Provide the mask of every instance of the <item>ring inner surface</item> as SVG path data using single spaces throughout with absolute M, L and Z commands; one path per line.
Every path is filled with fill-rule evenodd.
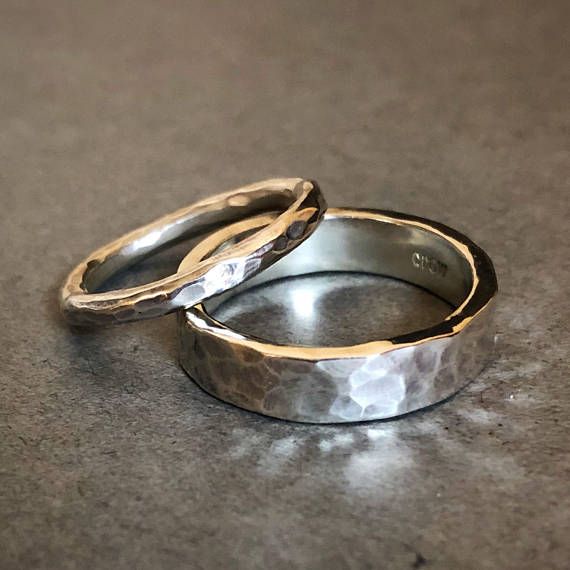
M 294 204 L 297 197 L 290 188 L 277 188 L 267 189 L 263 188 L 258 190 L 239 193 L 230 198 L 225 198 L 223 207 L 214 201 L 210 205 L 195 209 L 191 207 L 188 214 L 177 218 L 175 213 L 159 227 L 153 228 L 131 241 L 126 243 L 119 249 L 99 263 L 93 263 L 85 272 L 82 282 L 82 288 L 89 292 L 108 291 L 107 282 L 111 277 L 144 259 L 180 242 L 206 233 L 218 227 L 263 212 L 284 211 Z
M 424 228 L 379 220 L 347 217 L 330 217 L 323 220 L 313 235 L 293 251 L 266 270 L 237 288 L 204 303 L 204 309 L 210 314 L 228 299 L 249 289 L 275 280 L 327 272 L 351 272 L 364 273 L 398 279 L 423 288 L 442 299 L 453 307 L 459 306 L 470 292 L 473 281 L 472 269 L 469 262 L 452 243 L 437 233 Z M 239 236 L 232 241 L 240 240 Z

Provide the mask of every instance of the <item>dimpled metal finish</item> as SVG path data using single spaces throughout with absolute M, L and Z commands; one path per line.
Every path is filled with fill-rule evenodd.
M 487 334 L 486 314 L 485 318 L 472 324 L 459 335 L 436 339 L 429 342 L 359 358 L 340 358 L 316 361 L 299 358 L 276 358 L 252 347 L 220 341 L 205 331 L 187 324 L 182 337 L 181 358 L 184 369 L 207 392 L 229 403 L 273 417 L 304 422 L 349 422 L 393 417 L 419 409 L 449 397 L 479 373 L 492 347 L 492 336 Z
M 299 248 L 248 283 L 241 286 L 242 290 L 273 279 L 325 270 L 354 270 L 359 263 L 362 271 L 402 278 L 431 290 L 454 304 L 458 308 L 439 325 L 395 338 L 346 347 L 313 347 L 277 345 L 230 329 L 210 316 L 204 306 L 197 306 L 179 314 L 181 365 L 199 385 L 214 396 L 243 408 L 274 417 L 302 422 L 325 423 L 350 422 L 394 417 L 428 406 L 449 397 L 474 378 L 484 366 L 493 350 L 492 302 L 498 288 L 491 262 L 483 251 L 461 234 L 440 224 L 412 216 L 374 210 L 331 209 L 314 235 Z M 225 228 L 202 242 L 182 263 L 192 263 L 212 252 L 229 237 L 268 221 L 266 217 Z M 359 256 L 353 247 L 358 236 L 369 245 L 373 226 L 378 229 L 377 250 L 369 250 Z
M 94 252 L 71 272 L 60 292 L 60 303 L 63 314 L 70 323 L 80 325 L 119 323 L 160 316 L 181 308 L 191 306 L 237 285 L 273 263 L 296 247 L 314 231 L 326 208 L 326 203 L 316 182 L 295 178 L 283 178 L 263 181 L 203 200 L 159 219 L 122 237 Z M 192 265 L 164 279 L 140 286 L 100 293 L 89 292 L 97 288 L 110 276 L 171 243 L 196 236 L 225 224 L 262 212 L 276 212 L 282 212 L 272 218 L 271 223 L 255 232 L 234 247 Z

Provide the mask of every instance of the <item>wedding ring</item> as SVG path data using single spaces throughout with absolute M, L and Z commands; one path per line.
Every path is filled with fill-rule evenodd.
M 434 404 L 449 397 L 469 382 L 482 370 L 493 348 L 492 305 L 498 289 L 492 262 L 483 250 L 460 233 L 439 223 L 413 216 L 381 210 L 329 209 L 315 233 L 299 247 L 253 279 L 230 292 L 180 313 L 179 326 L 182 366 L 198 385 L 221 400 L 264 415 L 301 422 L 322 423 L 351 422 L 394 417 Z M 428 290 L 449 303 L 451 314 L 434 326 L 391 338 L 343 347 L 286 346 L 243 334 L 217 321 L 211 314 L 228 296 L 276 279 L 317 273 L 339 271 L 369 273 L 400 279 Z M 271 223 L 274 217 L 265 215 L 226 227 L 211 235 L 190 252 L 181 265 L 182 272 L 216 253 L 221 246 L 238 242 L 241 235 Z
M 263 181 L 203 200 L 177 211 L 129 233 L 92 253 L 70 273 L 60 292 L 60 303 L 63 314 L 70 323 L 79 325 L 92 324 L 118 323 L 160 316 L 181 308 L 191 306 L 237 285 L 270 265 L 297 246 L 314 231 L 326 208 L 326 203 L 316 183 L 298 178 L 284 178 Z M 234 247 L 195 263 L 187 263 L 182 271 L 153 283 L 107 292 L 93 292 L 115 273 L 152 254 L 169 244 L 201 234 L 225 224 L 257 214 L 278 211 L 266 227 L 259 227 L 256 232 Z

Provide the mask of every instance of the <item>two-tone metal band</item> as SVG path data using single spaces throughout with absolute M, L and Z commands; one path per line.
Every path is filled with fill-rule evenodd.
M 298 248 L 265 271 L 231 292 L 182 312 L 179 321 L 182 366 L 201 387 L 218 398 L 243 408 L 278 418 L 314 423 L 349 422 L 394 417 L 438 402 L 452 395 L 481 371 L 493 349 L 492 302 L 497 292 L 497 281 L 491 261 L 482 249 L 457 231 L 438 223 L 413 216 L 381 210 L 331 209 L 312 236 Z M 280 278 L 335 271 L 365 272 L 400 279 L 424 288 L 449 302 L 454 309 L 440 324 L 393 338 L 344 347 L 283 346 L 242 334 L 217 321 L 209 314 L 226 298 L 248 288 Z M 199 244 L 181 264 L 182 271 L 206 259 L 224 244 L 238 242 L 241 235 L 270 223 L 272 216 L 261 216 L 222 229 Z
M 235 286 L 273 263 L 298 245 L 313 232 L 327 207 L 317 183 L 299 178 L 284 178 L 263 181 L 203 200 L 159 219 L 124 236 L 94 252 L 71 272 L 60 292 L 60 304 L 64 315 L 71 324 L 87 325 L 124 322 L 160 316 L 181 308 L 191 306 Z M 258 213 L 281 211 L 267 226 L 263 227 L 234 247 L 193 264 L 186 264 L 184 269 L 164 279 L 143 285 L 109 292 L 94 292 L 110 276 L 174 242 L 201 234 L 226 224 Z

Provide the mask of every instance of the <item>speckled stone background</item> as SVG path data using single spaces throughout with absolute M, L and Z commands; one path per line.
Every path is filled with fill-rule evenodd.
M 0 569 L 415 569 L 567 569 L 570 553 L 569 236 L 570 58 L 568 1 L 530 1 L 277 2 L 2 0 L 0 4 L 0 194 L 1 200 L 0 427 Z M 502 291 L 497 359 L 472 386 L 444 404 L 400 420 L 339 427 L 316 427 L 268 420 L 224 405 L 197 389 L 177 366 L 173 318 L 93 332 L 70 331 L 58 318 L 55 292 L 69 268 L 89 251 L 121 233 L 199 197 L 268 176 L 309 176 L 320 181 L 331 204 L 391 208 L 441 220 L 470 235 L 490 253 L 496 264 Z M 279 288 L 240 303 L 263 317 L 266 333 L 323 340 L 375 333 L 378 322 L 411 327 L 427 300 L 400 287 L 349 277 L 345 289 L 318 284 L 318 320 L 304 329 L 291 320 L 291 299 Z M 167 256 L 146 270 L 165 274 L 177 261 Z M 246 327 L 257 322 L 234 306 L 226 309 Z M 406 324 L 396 313 L 399 299 L 406 300 Z

